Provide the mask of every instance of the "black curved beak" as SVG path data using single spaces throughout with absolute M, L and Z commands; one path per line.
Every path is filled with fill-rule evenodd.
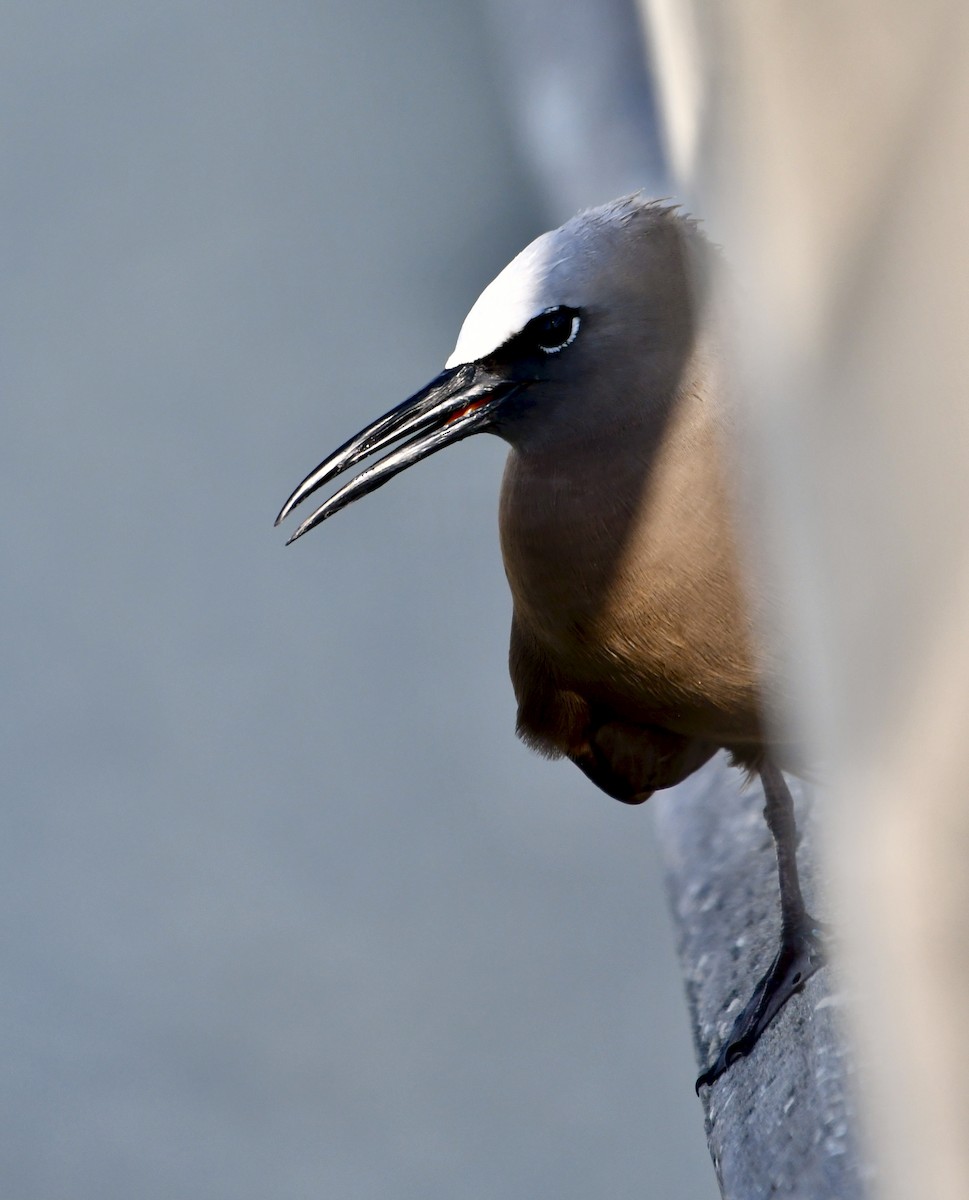
M 276 526 L 310 495 L 355 464 L 397 443 L 402 443 L 354 477 L 306 518 L 288 539 L 287 546 L 350 503 L 371 492 L 408 467 L 450 445 L 487 428 L 493 422 L 496 406 L 525 387 L 522 382 L 505 379 L 474 362 L 443 371 L 427 386 L 359 432 L 316 467 L 293 492 L 276 518 Z

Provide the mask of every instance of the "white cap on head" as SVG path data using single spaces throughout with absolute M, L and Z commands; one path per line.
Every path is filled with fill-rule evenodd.
M 481 293 L 466 317 L 446 369 L 485 359 L 536 317 L 557 306 L 583 307 L 596 292 L 607 296 L 617 252 L 623 259 L 627 223 L 640 217 L 652 222 L 668 216 L 672 211 L 638 193 L 578 214 L 559 228 L 541 235 L 520 252 Z
M 451 368 L 484 358 L 522 330 L 529 321 L 553 306 L 573 302 L 569 279 L 575 243 L 574 221 L 565 226 L 541 235 L 516 256 L 484 290 L 473 305 L 463 323 L 454 350 L 444 366 Z

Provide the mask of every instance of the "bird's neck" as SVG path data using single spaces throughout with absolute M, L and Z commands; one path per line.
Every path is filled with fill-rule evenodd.
M 561 427 L 542 439 L 516 441 L 508 458 L 502 487 L 500 526 L 505 563 L 516 605 L 525 611 L 568 613 L 574 618 L 590 609 L 600 611 L 631 554 L 640 569 L 671 553 L 670 538 L 680 545 L 707 546 L 722 530 L 709 528 L 728 520 L 722 501 L 721 409 L 714 398 L 693 379 L 663 398 L 652 397 L 648 406 L 631 407 L 626 399 L 598 398 L 591 406 L 604 415 L 575 433 Z
M 723 414 L 714 395 L 693 383 L 678 390 L 657 424 L 647 422 L 580 440 L 570 447 L 521 446 L 511 450 L 504 478 L 500 514 L 502 549 L 517 616 L 542 646 L 563 679 L 581 688 L 583 680 L 602 681 L 617 663 L 628 678 L 610 681 L 617 687 L 629 685 L 630 696 L 654 692 L 659 706 L 686 695 L 692 681 L 716 669 L 725 692 L 740 688 L 753 694 L 756 673 L 751 662 L 748 613 L 738 578 L 737 551 L 721 441 Z
M 689 526 L 693 514 L 678 511 L 685 505 L 689 474 L 706 469 L 698 460 L 712 452 L 710 445 L 693 443 L 692 461 L 687 465 L 682 433 L 667 421 L 645 433 L 639 429 L 594 430 L 574 443 L 513 446 L 506 465 L 500 505 L 500 529 L 505 566 L 517 611 L 552 647 L 575 631 L 596 628 L 607 609 L 631 552 L 646 543 L 658 550 L 656 543 L 673 520 Z

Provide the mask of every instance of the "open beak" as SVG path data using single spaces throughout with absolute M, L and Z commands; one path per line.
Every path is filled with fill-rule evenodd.
M 364 459 L 400 442 L 393 450 L 362 471 L 330 497 L 299 525 L 287 541 L 288 545 L 350 503 L 382 486 L 390 478 L 422 459 L 491 425 L 496 407 L 524 386 L 521 382 L 505 380 L 477 363 L 467 363 L 444 371 L 427 386 L 359 432 L 316 467 L 291 494 L 274 522 L 278 526 L 296 506 L 331 480 Z

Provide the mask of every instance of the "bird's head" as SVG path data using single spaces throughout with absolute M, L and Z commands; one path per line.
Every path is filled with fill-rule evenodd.
M 292 493 L 277 517 L 277 525 L 311 494 L 356 464 L 387 451 L 326 500 L 292 534 L 290 542 L 416 462 L 477 432 L 494 432 L 516 445 L 588 439 L 604 428 L 616 432 L 635 427 L 654 396 L 658 405 L 673 389 L 695 330 L 696 286 L 705 268 L 707 244 L 692 222 L 668 208 L 635 195 L 583 213 L 529 244 L 485 289 L 468 313 L 444 370 L 425 387 L 362 430 L 319 464 Z

